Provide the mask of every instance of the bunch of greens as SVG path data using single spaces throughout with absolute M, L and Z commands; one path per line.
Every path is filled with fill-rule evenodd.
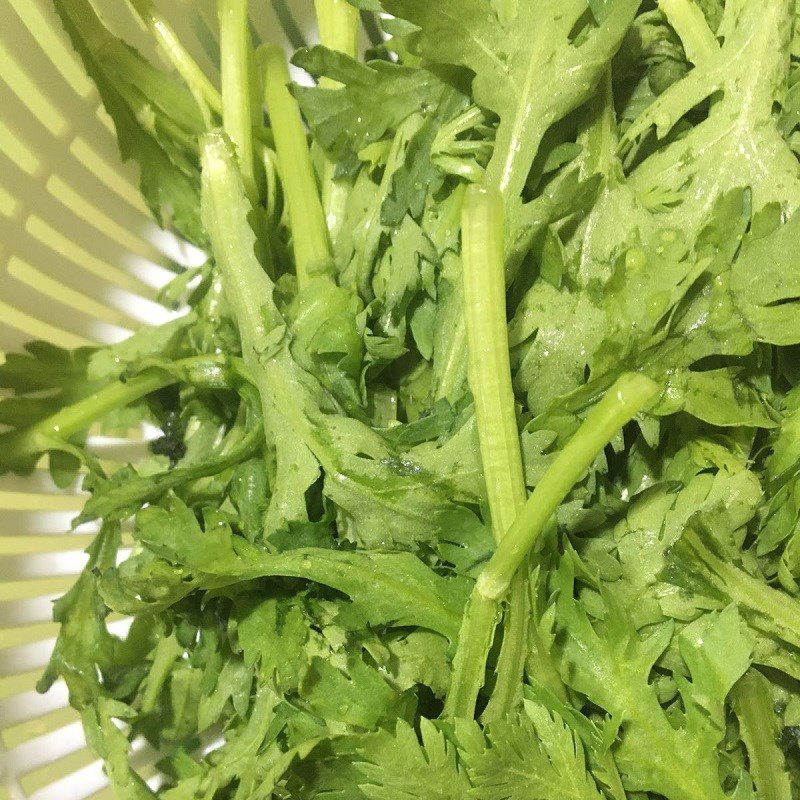
M 62 630 L 40 689 L 62 678 L 118 797 L 128 800 L 414 800 L 646 800 L 789 800 L 800 792 L 800 11 L 794 0 L 346 0 L 315 0 L 322 44 L 297 51 L 292 62 L 315 79 L 313 87 L 291 84 L 283 50 L 251 40 L 247 0 L 219 0 L 220 88 L 203 74 L 152 0 L 128 0 L 157 41 L 169 71 L 151 63 L 109 31 L 88 0 L 53 1 L 117 128 L 122 156 L 139 162 L 142 193 L 159 222 L 210 253 L 206 265 L 180 274 L 162 292 L 163 303 L 186 312 L 165 326 L 143 328 L 122 344 L 68 352 L 38 341 L 1 366 L 0 471 L 31 472 L 43 457 L 60 487 L 82 476 L 90 497 L 75 524 L 100 521 L 83 575 L 54 608 Z M 136 464 L 102 462 L 85 446 L 90 432 L 128 430 L 144 420 L 162 432 Z M 146 782 L 129 757 L 142 741 L 156 754 L 158 776 Z M 383 29 L 362 61 L 355 58 L 360 18 Z M 108 629 L 118 614 L 133 620 L 123 638 Z

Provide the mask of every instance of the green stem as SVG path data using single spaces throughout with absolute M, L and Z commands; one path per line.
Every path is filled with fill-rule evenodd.
M 527 557 L 550 518 L 572 488 L 591 465 L 597 456 L 620 429 L 648 404 L 658 392 L 658 386 L 644 375 L 628 373 L 619 378 L 590 413 L 578 430 L 558 455 L 523 507 L 505 536 L 501 539 L 493 556 L 478 578 L 463 618 L 455 657 L 450 691 L 445 706 L 445 714 L 451 717 L 471 716 L 473 709 L 472 697 L 479 689 L 497 616 L 498 604 L 509 590 L 514 575 Z
M 617 153 L 619 145 L 619 141 L 610 70 L 607 70 L 600 82 L 597 92 L 588 105 L 589 112 L 586 118 L 592 121 L 579 136 L 579 141 L 585 148 L 587 155 L 587 162 L 583 173 L 588 175 L 595 171 L 611 181 L 617 181 L 615 167 L 618 163 Z
M 321 44 L 328 48 L 345 54 L 354 59 L 357 55 L 357 41 L 360 22 L 358 11 L 346 0 L 314 0 Z M 325 156 L 322 179 L 322 201 L 327 225 L 331 238 L 335 238 L 341 226 L 351 186 L 350 179 L 338 180 L 334 178 L 336 167 L 336 161 Z M 336 88 L 342 85 L 326 76 L 319 81 L 322 88 Z
M 269 146 L 264 145 L 261 150 L 266 180 L 265 206 L 267 219 L 271 225 L 276 226 L 280 223 L 281 209 L 281 201 L 279 195 L 280 180 L 277 155 L 274 149 L 274 138 Z
M 740 732 L 747 749 L 750 773 L 762 800 L 791 800 L 792 792 L 784 755 L 778 744 L 779 725 L 775 713 L 770 683 L 757 669 L 750 669 L 735 685 L 731 694 L 732 706 L 739 720 Z
M 216 132 L 204 136 L 201 149 L 202 175 L 202 212 L 217 267 L 221 276 L 225 295 L 238 328 L 245 365 L 250 368 L 253 382 L 260 396 L 264 431 L 268 445 L 265 457 L 269 465 L 269 451 L 275 442 L 276 432 L 270 425 L 283 425 L 284 420 L 277 415 L 267 365 L 261 363 L 262 355 L 267 363 L 271 345 L 279 344 L 283 321 L 273 301 L 274 283 L 264 271 L 255 255 L 256 235 L 247 223 L 248 203 L 241 175 L 236 168 L 234 156 L 225 137 Z M 285 433 L 281 427 L 277 433 Z
M 345 218 L 347 204 L 353 182 L 349 178 L 339 179 L 334 178 L 336 166 L 335 162 L 326 157 L 323 167 L 322 186 L 322 200 L 327 227 L 330 233 L 330 237 L 335 241 Z
M 459 178 L 470 183 L 478 183 L 482 182 L 485 176 L 485 170 L 474 160 L 470 161 L 450 155 L 441 153 L 443 154 L 436 154 L 433 158 L 435 165 L 444 172 Z
M 194 495 L 205 477 L 214 476 L 218 479 L 220 474 L 250 458 L 254 458 L 263 450 L 264 430 L 260 425 L 246 426 L 242 424 L 229 431 L 217 452 L 206 458 L 195 461 L 186 466 L 177 466 L 155 476 L 151 475 L 134 477 L 120 485 L 112 487 L 90 498 L 74 524 L 80 524 L 100 518 L 107 520 L 118 517 L 121 512 L 128 513 L 129 509 L 157 501 L 171 490 L 194 484 Z
M 530 623 L 530 609 L 528 599 L 529 572 L 527 565 L 523 565 L 514 576 L 508 595 L 503 620 L 503 638 L 497 664 L 495 668 L 496 678 L 487 706 L 481 717 L 484 723 L 506 718 L 518 705 L 522 698 L 523 679 L 528 652 L 528 631 Z
M 218 9 L 220 33 L 221 77 L 224 128 L 234 145 L 242 173 L 246 192 L 255 207 L 260 197 L 260 174 L 253 144 L 253 123 L 255 118 L 252 94 L 254 76 L 251 68 L 253 60 L 249 28 L 248 8 L 249 0 L 218 0 Z
M 314 4 L 321 44 L 329 49 L 343 53 L 352 58 L 356 58 L 357 50 L 357 39 L 360 26 L 360 21 L 357 9 L 346 0 L 314 0 Z M 321 86 L 328 88 L 341 86 L 338 82 L 324 77 L 320 82 Z
M 710 28 L 702 10 L 693 0 L 658 0 L 659 9 L 663 12 L 672 27 L 681 39 L 687 56 L 692 63 L 697 65 L 714 56 L 720 49 L 719 43 Z
M 452 676 L 442 715 L 447 719 L 470 718 L 474 716 L 476 699 L 485 681 L 486 662 L 499 616 L 500 606 L 495 599 L 486 597 L 473 591 L 468 601 L 462 621 L 458 637 L 458 643 L 452 666 Z
M 198 151 L 198 145 L 196 136 L 186 131 L 172 118 L 165 114 L 157 120 L 149 118 L 151 107 L 151 101 L 136 88 L 130 85 L 121 85 L 118 89 L 119 94 L 125 101 L 133 113 L 137 115 L 143 128 L 154 137 L 166 133 L 174 142 L 183 146 L 187 151 L 196 155 Z
M 323 264 L 332 258 L 327 227 L 321 203 L 305 130 L 299 108 L 288 88 L 290 79 L 284 50 L 276 46 L 268 45 L 259 51 L 265 77 L 265 96 L 270 118 L 292 233 L 292 241 L 298 284 L 301 289 L 308 283 L 310 271 L 317 265 Z
M 2 462 L 13 463 L 51 448 L 56 442 L 65 442 L 78 433 L 86 430 L 95 422 L 116 409 L 123 408 L 153 392 L 177 382 L 182 368 L 192 369 L 206 365 L 211 361 L 218 366 L 224 363 L 222 357 L 199 356 L 176 362 L 175 369 L 169 371 L 158 368 L 151 368 L 125 381 L 116 381 L 100 389 L 92 395 L 60 410 L 24 430 L 10 432 L 0 436 L 2 444 Z
M 242 236 L 243 221 L 248 218 L 249 210 L 242 179 L 225 138 L 217 132 L 205 135 L 202 144 L 202 193 L 203 215 L 217 265 L 220 271 L 227 300 L 238 324 L 245 364 L 254 369 L 254 376 L 264 371 L 259 368 L 259 354 L 269 347 L 269 336 L 275 326 L 275 320 L 268 320 L 268 312 L 274 310 L 272 298 L 274 284 L 254 256 L 255 234 L 251 231 L 252 237 Z
M 457 136 L 477 126 L 485 121 L 485 114 L 481 109 L 475 106 L 471 107 L 440 128 L 437 132 L 431 147 L 432 152 L 447 151 L 456 140 Z M 473 144 L 484 145 L 482 141 Z
M 157 8 L 151 0 L 129 0 L 156 40 L 171 64 L 197 97 L 201 98 L 206 105 L 214 112 L 221 115 L 223 110 L 222 97 L 217 89 L 185 48 L 167 19 Z
M 497 191 L 471 186 L 467 191 L 462 214 L 462 250 L 465 311 L 468 345 L 468 377 L 475 403 L 475 410 L 485 482 L 496 540 L 500 541 L 511 526 L 526 499 L 526 493 L 511 377 L 508 336 L 504 255 L 504 217 L 502 196 Z
M 526 492 L 511 378 L 506 303 L 503 200 L 499 192 L 471 186 L 467 191 L 462 214 L 462 246 L 465 310 L 468 345 L 468 377 L 475 403 L 476 421 L 484 475 L 495 540 L 501 541 L 525 503 Z M 527 601 L 526 579 L 524 572 L 515 581 L 506 616 L 503 642 L 497 669 L 498 677 L 486 714 L 487 719 L 503 717 L 512 707 L 520 688 L 526 651 Z M 472 712 L 477 696 L 469 700 Z
M 646 376 L 636 373 L 627 373 L 620 377 L 588 415 L 578 430 L 558 455 L 529 498 L 477 581 L 476 589 L 482 596 L 500 598 L 506 593 L 515 572 L 533 547 L 550 518 L 572 488 L 590 467 L 598 455 L 614 436 L 652 400 L 659 391 L 657 384 Z
M 124 407 L 149 394 L 173 383 L 177 379 L 171 374 L 157 368 L 148 370 L 127 381 L 118 381 L 100 390 L 95 394 L 63 409 L 38 423 L 29 431 L 33 434 L 66 439 L 85 429 L 93 422 L 113 410 Z

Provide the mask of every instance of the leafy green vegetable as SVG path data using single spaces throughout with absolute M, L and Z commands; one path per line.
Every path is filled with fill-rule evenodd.
M 35 341 L 0 365 L 0 473 L 31 474 L 45 457 L 56 486 L 82 485 L 90 496 L 74 524 L 96 522 L 99 530 L 75 586 L 54 605 L 60 633 L 39 689 L 63 679 L 116 796 L 130 800 L 523 800 L 787 800 L 800 792 L 800 305 L 800 85 L 797 10 L 791 0 L 315 0 L 321 44 L 301 48 L 291 60 L 318 84 L 295 85 L 277 43 L 256 41 L 248 0 L 218 0 L 220 85 L 204 74 L 176 33 L 166 2 L 129 0 L 174 74 L 156 66 L 112 33 L 89 0 L 52 0 L 116 127 L 122 155 L 139 163 L 143 196 L 160 224 L 207 249 L 208 263 L 176 275 L 159 296 L 178 316 L 115 345 L 69 350 Z M 125 435 L 144 422 L 148 435 L 129 464 L 98 457 L 96 434 Z M 143 740 L 158 754 L 158 789 L 142 779 L 133 743 Z M 373 46 L 363 61 L 356 50 L 359 18 L 372 26 Z M 132 618 L 123 636 L 110 621 L 119 614 Z

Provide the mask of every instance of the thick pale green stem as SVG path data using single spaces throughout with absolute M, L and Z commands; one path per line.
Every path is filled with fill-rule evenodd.
M 260 171 L 253 144 L 253 123 L 255 118 L 252 87 L 254 76 L 251 68 L 253 63 L 248 16 L 248 0 L 218 0 L 218 8 L 220 35 L 221 74 L 224 128 L 234 145 L 241 170 L 246 191 L 253 204 L 257 205 L 260 193 Z
M 129 0 L 132 4 L 158 43 L 167 58 L 178 73 L 195 94 L 214 112 L 221 115 L 223 109 L 222 98 L 220 93 L 185 48 L 169 22 L 151 0 Z
M 202 149 L 202 200 L 203 218 L 231 312 L 237 323 L 245 363 L 250 369 L 250 378 L 260 395 L 267 448 L 264 456 L 273 482 L 268 518 L 283 518 L 284 511 L 305 513 L 305 505 L 297 509 L 296 498 L 287 491 L 298 472 L 316 473 L 318 465 L 310 450 L 315 438 L 310 434 L 310 416 L 319 410 L 312 403 L 304 403 L 304 391 L 299 391 L 289 363 L 290 357 L 282 342 L 287 327 L 273 297 L 276 286 L 263 270 L 254 254 L 255 236 L 247 221 L 248 203 L 234 157 L 224 136 L 214 133 L 204 137 Z M 319 462 L 327 471 L 335 468 L 323 455 Z
M 207 356 L 198 356 L 175 363 L 176 369 L 168 371 L 156 368 L 149 369 L 127 380 L 114 381 L 88 397 L 64 408 L 24 430 L 11 432 L 0 435 L 3 462 L 12 463 L 48 449 L 59 442 L 67 442 L 72 436 L 91 427 L 93 423 L 116 409 L 123 408 L 160 389 L 178 382 L 180 372 L 221 367 L 224 363 L 223 357 Z
M 354 58 L 357 54 L 357 41 L 360 24 L 360 18 L 357 10 L 345 0 L 314 0 L 321 45 Z M 334 180 L 336 162 L 326 156 L 322 176 L 322 202 L 330 237 L 334 240 L 341 225 L 351 185 L 349 180 Z M 337 88 L 341 84 L 324 76 L 319 83 L 323 88 Z
M 498 604 L 508 592 L 515 574 L 530 552 L 552 515 L 597 456 L 619 430 L 650 402 L 658 392 L 658 387 L 651 379 L 639 374 L 625 374 L 611 387 L 556 458 L 527 501 L 476 582 L 463 619 L 453 666 L 454 673 L 444 712 L 450 717 L 471 716 L 474 709 L 473 695 L 479 690 L 485 668 L 485 662 L 497 617 Z
M 234 146 L 246 194 L 253 208 L 246 213 L 256 235 L 256 252 L 259 260 L 268 273 L 274 276 L 276 271 L 268 224 L 262 203 L 265 193 L 265 172 L 258 145 L 258 154 L 254 145 L 254 131 L 262 130 L 263 112 L 261 108 L 260 85 L 256 75 L 255 60 L 250 33 L 248 11 L 249 0 L 218 0 L 218 9 L 220 33 L 221 74 L 224 128 Z
M 718 52 L 720 48 L 719 43 L 710 28 L 702 10 L 693 0 L 658 0 L 658 5 L 681 40 L 687 56 L 692 63 L 697 65 L 707 60 Z
M 500 598 L 507 592 L 514 573 L 529 553 L 552 515 L 572 488 L 590 467 L 597 456 L 622 427 L 646 406 L 658 392 L 658 385 L 642 374 L 628 373 L 619 378 L 589 414 L 579 429 L 562 450 L 537 486 L 477 581 L 476 589 L 482 596 Z
M 511 377 L 508 337 L 504 253 L 504 222 L 503 199 L 497 191 L 471 186 L 467 192 L 462 214 L 462 249 L 465 310 L 468 344 L 468 377 L 475 403 L 475 410 L 485 482 L 496 540 L 500 540 L 511 526 L 526 498 L 522 462 Z
M 346 54 L 352 58 L 356 58 L 357 48 L 357 38 L 360 25 L 360 21 L 357 9 L 345 0 L 314 0 L 314 4 L 318 25 L 320 40 L 321 44 L 330 49 Z M 331 79 L 323 78 L 319 84 L 328 88 L 341 85 Z
M 476 421 L 484 475 L 495 540 L 500 541 L 525 503 L 526 493 L 511 377 L 506 304 L 503 201 L 499 192 L 472 186 L 467 191 L 462 214 L 462 250 L 466 322 L 468 343 L 468 377 L 475 403 Z M 503 717 L 512 707 L 520 689 L 526 652 L 527 596 L 524 570 L 515 580 L 506 615 L 503 642 L 497 669 L 497 680 L 486 714 L 487 719 Z M 475 696 L 469 700 L 474 709 Z
M 310 270 L 315 266 L 329 261 L 332 257 L 327 228 L 302 118 L 297 104 L 287 87 L 290 80 L 285 54 L 280 47 L 269 45 L 258 52 L 263 65 L 265 96 L 275 143 L 284 193 L 288 209 L 298 284 L 301 288 L 307 284 Z

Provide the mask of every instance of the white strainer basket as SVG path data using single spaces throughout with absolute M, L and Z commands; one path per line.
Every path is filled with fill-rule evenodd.
M 114 129 L 65 34 L 49 0 L 0 0 L 0 357 L 37 337 L 67 347 L 122 339 L 141 322 L 162 322 L 170 313 L 153 301 L 158 290 L 172 274 L 165 264 L 197 265 L 205 256 L 156 227 L 138 193 L 136 169 L 120 163 Z M 72 800 L 113 798 L 97 757 L 87 747 L 77 715 L 68 705 L 66 686 L 60 680 L 46 696 L 37 695 L 34 687 L 54 643 L 58 627 L 51 621 L 51 603 L 74 582 L 95 529 L 88 525 L 68 534 L 71 520 L 84 501 L 78 480 L 71 490 L 57 490 L 43 469 L 30 478 L 0 477 L 0 800 Z M 200 65 L 213 77 L 217 72 L 215 0 L 161 0 L 160 6 Z M 251 0 L 252 24 L 262 39 L 293 48 L 315 35 L 313 0 Z M 93 0 L 112 29 L 156 60 L 159 56 L 123 0 Z M 112 461 L 127 459 L 136 441 L 96 437 L 91 441 L 103 458 Z M 146 779 L 156 772 L 141 752 L 141 775 Z

